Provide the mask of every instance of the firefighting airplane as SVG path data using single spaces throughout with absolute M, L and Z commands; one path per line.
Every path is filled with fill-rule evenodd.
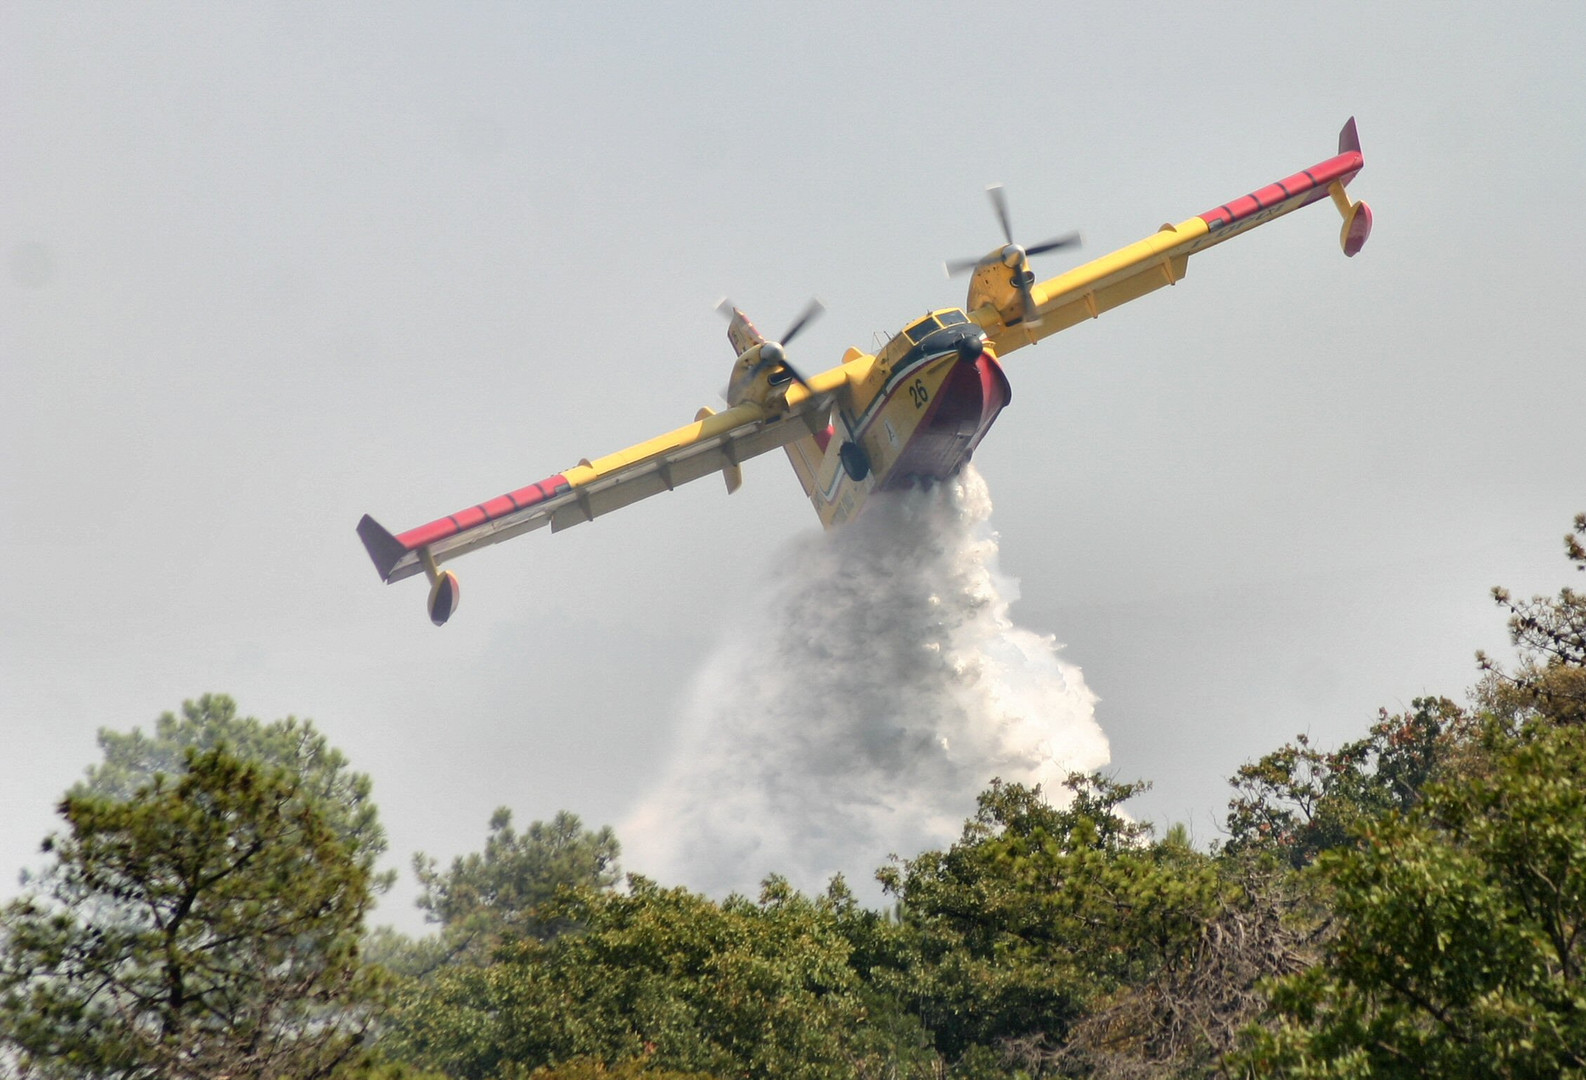
M 723 474 L 729 494 L 740 486 L 742 461 L 782 446 L 824 526 L 831 528 L 857 516 L 872 492 L 953 476 L 962 468 L 1011 396 L 1000 362 L 1007 354 L 1183 278 L 1189 256 L 1311 203 L 1330 198 L 1343 217 L 1340 241 L 1346 257 L 1356 255 L 1369 236 L 1373 217 L 1367 204 L 1350 200 L 1344 188 L 1364 166 L 1354 118 L 1341 130 L 1337 155 L 1325 161 L 1048 280 L 1036 282 L 1027 257 L 1079 243 L 1073 234 L 1024 248 L 1014 241 L 1002 188 L 989 189 L 1007 243 L 981 257 L 948 265 L 948 271 L 971 273 L 966 306 L 933 311 L 907 325 L 874 355 L 851 346 L 835 368 L 806 376 L 792 365 L 785 347 L 820 309 L 814 302 L 777 341 L 764 336 L 734 307 L 727 334 L 736 354 L 722 412 L 702 407 L 693 422 L 675 430 L 396 535 L 365 515 L 357 530 L 383 581 L 391 582 L 424 572 L 431 585 L 427 606 L 433 624 L 443 625 L 457 609 L 460 593 L 456 575 L 440 565 L 467 552 L 549 525 L 553 533 L 712 473 Z

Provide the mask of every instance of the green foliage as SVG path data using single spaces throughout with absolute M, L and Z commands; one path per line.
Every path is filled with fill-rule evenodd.
M 562 811 L 549 823 L 536 821 L 520 834 L 511 825 L 511 811 L 504 806 L 493 813 L 484 850 L 455 859 L 446 874 L 439 871 L 434 860 L 421 854 L 414 856 L 414 869 L 423 890 L 417 902 L 429 919 L 452 931 L 494 942 L 506 936 L 521 935 L 545 938 L 564 928 L 537 913 L 563 888 L 606 889 L 620 880 L 617 862 L 621 847 L 609 826 L 596 832 L 585 829 L 578 815 Z
M 0 1041 L 13 1052 L 26 1074 L 47 1077 L 320 1077 L 356 1059 L 375 986 L 357 958 L 363 918 L 371 902 L 369 866 L 289 770 L 240 759 L 223 746 L 186 749 L 179 768 L 115 797 L 79 788 L 60 805 L 69 831 L 45 842 L 57 860 L 38 890 L 7 905 L 0 923 Z
M 582 929 L 543 941 L 528 937 L 504 944 L 490 962 L 445 966 L 411 987 L 388 1036 L 387 1047 L 398 1057 L 463 1078 L 485 1078 L 570 1062 L 645 1062 L 650 1067 L 680 1072 L 763 1077 L 830 1078 L 881 1074 L 884 1067 L 930 1060 L 922 1035 L 896 1010 L 881 1009 L 883 1024 L 870 1023 L 871 998 L 848 962 L 850 949 L 836 925 L 844 897 L 805 898 L 776 878 L 769 881 L 758 903 L 735 897 L 719 905 L 682 889 L 665 889 L 633 876 L 626 894 L 587 888 L 561 894 L 554 915 Z
M 1125 818 L 1117 808 L 1143 785 L 1114 783 L 1098 775 L 1075 775 L 1067 782 L 1073 799 L 1065 808 L 1046 803 L 1038 789 L 996 782 L 981 798 L 979 811 L 949 851 L 927 853 L 882 874 L 884 887 L 902 900 L 902 920 L 913 946 L 891 964 L 878 962 L 866 973 L 877 986 L 898 997 L 921 1017 L 942 1053 L 969 1072 L 984 1071 L 987 1049 L 1019 1050 L 1033 1068 L 1052 1058 L 1089 1007 L 1128 984 L 1143 980 L 1192 950 L 1207 919 L 1221 907 L 1226 888 L 1213 861 L 1180 842 L 1148 843 L 1148 827 Z
M 1386 812 L 1411 808 L 1419 800 L 1422 789 L 1437 773 L 1441 765 L 1471 734 L 1471 718 L 1464 710 L 1445 698 L 1418 698 L 1408 713 L 1390 715 L 1383 710 L 1367 736 L 1329 753 L 1315 749 L 1306 736 L 1240 768 L 1230 782 L 1240 793 L 1229 805 L 1227 850 L 1233 853 L 1252 851 L 1268 852 L 1297 868 L 1308 864 L 1321 852 L 1347 845 L 1360 825 Z
M 542 1067 L 522 1074 L 530 1080 L 714 1080 L 709 1074 L 680 1072 L 654 1067 L 646 1060 L 630 1059 L 608 1066 L 599 1060 L 583 1058 L 552 1066 Z
M 616 836 L 566 813 L 517 831 L 506 808 L 493 815 L 484 847 L 449 864 L 415 856 L 423 909 L 439 933 L 415 942 L 389 930 L 361 937 L 375 862 L 385 847 L 368 786 L 307 722 L 240 720 L 230 699 L 210 695 L 161 718 L 153 735 L 100 733 L 106 760 L 68 795 L 55 868 L 31 894 L 5 907 L 0 930 L 0 1071 L 40 1077 L 335 1076 L 337 1080 L 781 1080 L 1145 1080 L 1158 1077 L 1586 1076 L 1586 594 L 1567 589 L 1522 603 L 1496 589 L 1521 659 L 1509 672 L 1485 658 L 1472 710 L 1427 697 L 1330 753 L 1300 738 L 1238 771 L 1227 843 L 1207 855 L 1176 825 L 1160 842 L 1121 808 L 1143 785 L 1074 774 L 1061 807 L 1034 789 L 994 781 L 956 843 L 881 870 L 890 910 L 863 910 L 839 878 L 814 899 L 771 877 L 758 900 L 713 900 L 634 877 L 619 891 Z M 1565 541 L 1571 562 L 1586 571 L 1586 514 Z M 368 954 L 396 973 L 377 987 Z
M 346 758 L 317 731 L 312 721 L 290 717 L 266 724 L 252 717 L 238 717 L 235 701 L 224 694 L 209 694 L 183 703 L 179 716 L 168 711 L 158 718 L 152 736 L 137 728 L 125 734 L 102 729 L 97 738 L 105 759 L 87 770 L 86 779 L 72 788 L 71 795 L 96 794 L 115 799 L 131 799 L 158 776 L 177 777 L 185 770 L 189 750 L 207 751 L 223 746 L 236 758 L 285 769 L 297 779 L 299 803 L 313 803 L 333 829 L 354 848 L 360 860 L 371 871 L 388 846 L 372 797 L 372 783 L 366 775 L 350 771 Z M 394 877 L 384 874 L 372 879 L 376 889 L 384 889 Z
M 1319 964 L 1274 985 L 1272 1017 L 1249 1033 L 1249 1044 L 1234 1063 L 1252 1075 L 1307 1077 L 1533 1077 L 1586 1076 L 1586 986 L 1582 940 L 1586 924 L 1586 597 L 1566 587 L 1557 596 L 1516 603 L 1504 589 L 1494 590 L 1522 659 L 1512 675 L 1481 656 L 1486 675 L 1474 697 L 1485 713 L 1478 738 L 1456 748 L 1414 805 L 1394 807 L 1357 825 L 1354 843 L 1322 854 L 1313 869 L 1332 901 L 1337 930 Z M 1586 515 L 1580 515 L 1564 546 L 1576 569 L 1586 569 Z
M 444 1074 L 417 1069 L 404 1063 L 395 1063 L 381 1060 L 371 1055 L 360 1061 L 350 1063 L 334 1072 L 335 1080 L 452 1080 Z
M 1327 924 L 1311 891 L 1299 887 L 1298 874 L 1267 859 L 1223 856 L 1214 862 L 1225 886 L 1221 902 L 1207 917 L 1199 932 L 1142 977 L 1126 980 L 1112 993 L 1092 1003 L 1073 1028 L 1066 1043 L 1045 1056 L 1068 1074 L 1084 1075 L 1099 1080 L 1134 1080 L 1141 1077 L 1198 1077 L 1214 1075 L 1242 1032 L 1268 1004 L 1261 986 L 1272 977 L 1302 971 L 1314 960 L 1316 940 Z
M 1537 722 L 1514 737 L 1494 723 L 1483 736 L 1488 769 L 1428 788 L 1424 803 L 1408 813 L 1392 812 L 1363 830 L 1361 845 L 1324 854 L 1315 868 L 1330 885 L 1339 927 L 1321 965 L 1281 982 L 1274 991 L 1275 1023 L 1254 1033 L 1240 1064 L 1255 1076 L 1549 1077 L 1586 1075 L 1586 983 L 1582 974 L 1586 920 L 1586 730 Z
M 493 813 L 484 851 L 457 857 L 443 874 L 433 859 L 419 853 L 412 862 L 422 890 L 416 903 L 439 928 L 438 934 L 414 939 L 382 926 L 371 935 L 367 949 L 371 960 L 402 977 L 421 978 L 443 964 L 464 962 L 485 963 L 501 943 L 524 936 L 545 940 L 574 927 L 547 905 L 563 890 L 606 890 L 617 883 L 620 846 L 610 827 L 595 831 L 585 829 L 577 815 L 562 811 L 549 823 L 536 821 L 520 834 L 511 825 L 511 811 L 503 806 Z
M 1508 625 L 1511 641 L 1522 653 L 1521 663 L 1511 674 L 1480 652 L 1477 659 L 1487 676 L 1478 688 L 1478 701 L 1489 711 L 1515 724 L 1529 717 L 1543 717 L 1558 723 L 1586 724 L 1586 595 L 1565 586 L 1555 598 L 1535 596 L 1528 601 L 1515 601 L 1508 590 L 1498 587 L 1492 591 L 1497 604 L 1509 612 Z M 1575 517 L 1573 532 L 1564 536 L 1566 555 L 1579 571 L 1586 571 L 1586 513 Z

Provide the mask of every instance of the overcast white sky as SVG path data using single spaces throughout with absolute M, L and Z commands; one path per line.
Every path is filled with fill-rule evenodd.
M 1462 694 L 1478 647 L 1507 653 L 1490 585 L 1550 593 L 1568 581 L 1559 538 L 1586 499 L 1582 457 L 1581 252 L 1586 246 L 1586 5 L 1558 4 L 802 4 L 69 4 L 0 5 L 0 547 L 7 574 L 0 644 L 0 878 L 33 862 L 60 793 L 96 756 L 95 729 L 132 727 L 208 689 L 229 692 L 254 716 L 310 715 L 374 782 L 396 859 L 477 848 L 492 807 L 509 804 L 523 821 L 571 808 L 592 824 L 623 821 L 676 741 L 679 703 L 712 646 L 719 615 L 756 591 L 780 545 L 817 522 L 780 455 L 755 461 L 732 499 L 709 480 L 556 537 L 539 533 L 459 562 L 465 603 L 443 632 L 427 623 L 421 585 L 380 586 L 352 529 L 365 510 L 400 530 L 677 425 L 714 400 L 732 358 L 713 303 L 727 293 L 775 331 L 814 293 L 830 308 L 798 344 L 807 368 L 963 295 L 939 264 L 1000 242 L 982 188 L 1003 181 L 1025 240 L 1079 228 L 1095 256 L 1330 156 L 1342 121 L 1357 115 L 1368 165 L 1351 190 L 1375 207 L 1376 233 L 1354 261 L 1337 251 L 1338 217 L 1323 204 L 1193 259 L 1185 282 L 1009 358 L 1015 399 L 975 458 L 995 501 L 1003 572 L 1021 580 L 1020 625 L 1058 636 L 1094 691 L 1117 773 L 1156 781 L 1136 812 L 1213 838 L 1234 768 L 1304 730 L 1330 745 L 1424 693 Z

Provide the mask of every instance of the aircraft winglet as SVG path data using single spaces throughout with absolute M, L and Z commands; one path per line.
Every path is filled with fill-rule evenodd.
M 358 524 L 357 531 L 382 580 L 387 582 L 395 565 L 408 551 L 407 547 L 367 513 Z
M 1352 152 L 1359 153 L 1363 150 L 1357 132 L 1355 117 L 1351 116 L 1342 129 L 1339 136 L 1338 153 L 1343 154 Z

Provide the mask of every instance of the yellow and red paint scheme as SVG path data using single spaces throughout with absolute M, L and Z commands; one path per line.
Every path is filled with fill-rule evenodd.
M 831 528 L 859 514 L 870 492 L 953 476 L 962 468 L 1011 396 L 1006 376 L 987 347 L 984 331 L 959 309 L 940 309 L 909 325 L 874 356 L 851 349 L 844 359 L 852 380 L 833 402 L 831 423 L 822 431 L 790 443 L 786 448 L 795 470 L 824 525 Z M 843 459 L 845 446 L 856 447 L 864 470 L 858 471 Z
M 1022 258 L 1010 265 L 999 247 L 975 266 L 965 309 L 938 309 L 905 327 L 874 355 L 850 348 L 836 367 L 805 379 L 797 378 L 743 314 L 735 309 L 728 337 L 737 353 L 724 412 L 701 409 L 694 422 L 673 431 L 393 536 L 366 514 L 357 529 L 384 582 L 424 573 L 431 582 L 429 611 L 438 626 L 455 611 L 459 594 L 456 578 L 439 564 L 471 550 L 547 525 L 557 531 L 718 471 L 733 491 L 741 479 L 741 461 L 782 446 L 824 525 L 831 528 L 858 515 L 873 491 L 953 476 L 968 460 L 1012 395 L 998 358 L 1183 278 L 1191 255 L 1316 201 L 1331 198 L 1344 220 L 1339 240 L 1346 256 L 1356 254 L 1369 236 L 1372 215 L 1365 203 L 1350 201 L 1345 188 L 1364 165 L 1353 117 L 1341 131 L 1337 155 L 1286 178 L 1028 288 L 1036 310 L 1026 312 L 1024 294 L 1014 275 L 1026 272 Z

